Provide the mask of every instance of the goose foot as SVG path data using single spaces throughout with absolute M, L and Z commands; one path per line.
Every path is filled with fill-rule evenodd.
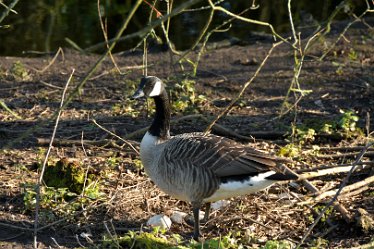
M 207 203 L 205 209 L 204 217 L 201 220 L 200 218 L 200 223 L 204 224 L 208 222 L 210 213 L 211 203 Z M 187 224 L 188 225 L 193 227 L 194 225 L 195 220 L 193 215 L 188 215 L 186 216 L 185 216 L 184 220 Z

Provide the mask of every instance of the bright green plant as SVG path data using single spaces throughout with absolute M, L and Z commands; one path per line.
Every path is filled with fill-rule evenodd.
M 338 125 L 344 132 L 348 132 L 347 133 L 356 131 L 356 123 L 358 122 L 359 118 L 357 115 L 356 116 L 352 110 L 348 111 L 340 110 L 340 113 L 342 113 L 342 116 L 338 122 Z
M 170 89 L 169 89 L 172 100 L 172 107 L 175 112 L 196 112 L 198 106 L 206 102 L 206 97 L 203 95 L 198 95 L 196 94 L 195 85 L 195 80 L 184 79 L 183 80 L 177 83 Z
M 310 242 L 308 248 L 313 249 L 328 248 L 329 246 L 329 241 L 320 237 L 319 237 L 315 239 Z
M 279 151 L 278 150 L 278 155 L 285 157 L 296 157 L 300 155 L 301 153 L 301 146 L 293 143 L 290 143 L 286 145 L 281 147 Z
M 11 75 L 15 78 L 14 79 L 21 81 L 25 81 L 30 80 L 32 79 L 31 75 L 29 72 L 20 61 L 16 61 L 12 66 L 10 70 Z
M 264 249 L 288 249 L 292 248 L 290 243 L 286 241 L 281 241 L 269 240 L 269 242 L 268 240 L 263 248 Z

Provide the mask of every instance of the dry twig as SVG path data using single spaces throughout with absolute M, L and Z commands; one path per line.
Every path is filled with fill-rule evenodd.
M 374 182 L 374 175 L 363 180 L 353 184 L 348 185 L 341 189 L 341 186 L 340 188 L 328 191 L 321 194 L 315 198 L 315 201 L 318 202 L 324 199 L 325 198 L 335 196 L 339 191 L 339 194 L 345 194 L 349 193 L 354 190 L 367 186 L 372 183 Z
M 356 159 L 347 175 L 342 182 L 339 188 L 336 192 L 332 199 L 330 201 L 320 213 L 320 215 L 316 218 L 314 222 L 309 228 L 300 241 L 296 247 L 297 248 L 298 248 L 302 245 L 313 229 L 317 224 L 323 216 L 329 207 L 335 202 L 345 186 L 348 182 L 352 173 L 357 165 L 361 160 L 367 149 L 373 145 L 373 143 L 370 143 L 364 147 L 360 154 Z
M 96 125 L 101 129 L 113 136 L 117 138 L 127 144 L 133 151 L 139 155 L 139 151 L 128 141 L 124 139 L 119 136 L 108 130 L 104 127 L 97 123 L 95 119 L 92 119 L 92 122 Z
M 45 155 L 41 170 L 36 187 L 36 203 L 35 210 L 34 231 L 34 247 L 37 248 L 37 237 L 39 216 L 40 198 L 40 189 L 43 179 L 44 174 L 47 164 L 50 152 L 51 152 L 53 145 L 53 141 L 55 137 L 57 130 L 58 125 L 62 111 L 62 106 L 64 105 L 65 95 L 72 78 L 75 71 L 74 69 L 73 69 L 68 80 L 65 85 L 65 87 L 62 94 L 60 104 L 60 108 L 57 115 L 55 124 L 51 138 L 48 149 Z
M 213 126 L 219 119 L 230 111 L 230 110 L 239 99 L 245 91 L 247 88 L 253 81 L 257 76 L 265 64 L 267 60 L 270 56 L 273 50 L 278 46 L 284 42 L 282 41 L 272 45 L 272 46 L 263 60 L 257 69 L 254 74 L 250 79 L 250 80 L 245 83 L 243 87 L 239 93 L 236 98 L 234 98 L 231 102 L 208 126 L 205 131 L 205 133 L 209 133 Z
M 7 6 L 1 2 L 1 5 L 5 7 L 6 8 L 6 12 L 5 10 L 0 17 L 0 24 L 3 21 L 6 16 L 8 16 L 9 12 L 12 12 L 17 14 L 18 13 L 13 10 L 13 9 L 15 6 L 19 1 L 20 0 L 14 0 L 13 2 L 8 5 L 10 6 Z

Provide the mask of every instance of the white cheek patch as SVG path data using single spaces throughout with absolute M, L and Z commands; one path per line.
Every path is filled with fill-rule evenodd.
M 159 96 L 161 93 L 162 86 L 161 81 L 158 80 L 158 82 L 157 80 L 150 94 L 149 95 L 150 97 Z

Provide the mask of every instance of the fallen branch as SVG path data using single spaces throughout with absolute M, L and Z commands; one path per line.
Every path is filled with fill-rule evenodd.
M 350 168 L 345 166 L 340 166 L 342 167 L 335 167 L 327 169 L 323 169 L 304 173 L 298 176 L 300 177 L 299 180 L 309 179 L 326 175 L 336 174 L 345 172 L 349 172 L 351 170 Z M 361 168 L 365 168 L 364 166 Z
M 305 172 L 310 172 L 322 170 L 327 169 L 331 169 L 339 167 L 350 167 L 353 165 L 349 164 L 340 164 L 336 165 L 324 165 L 311 168 L 302 169 L 295 171 L 299 174 L 301 174 Z M 367 166 L 372 167 L 370 166 L 374 166 L 374 162 L 372 161 L 367 161 L 363 162 L 359 162 L 357 165 L 359 166 L 364 165 L 365 167 Z
M 34 231 L 34 229 L 33 228 L 23 227 L 18 226 L 10 224 L 0 222 L 0 226 L 13 229 L 28 231 Z
M 328 155 L 321 155 L 315 156 L 319 159 L 327 159 L 346 158 L 350 158 L 358 156 L 361 153 L 356 153 L 352 152 L 352 153 L 332 154 Z M 367 152 L 363 155 L 366 157 L 374 157 L 374 151 L 372 152 Z
M 370 184 L 374 182 L 374 175 L 363 180 L 358 182 L 344 187 L 344 189 L 339 188 L 325 192 L 314 198 L 314 201 L 318 202 L 328 197 L 335 196 L 339 191 L 339 194 L 345 194 L 357 189 L 361 188 Z
M 340 199 L 349 198 L 352 196 L 354 196 L 358 195 L 363 192 L 369 189 L 369 186 L 364 186 L 360 188 L 359 188 L 356 190 L 346 193 L 342 194 L 340 197 Z
M 318 217 L 316 218 L 314 222 L 309 228 L 300 241 L 296 247 L 297 248 L 299 248 L 304 242 L 314 228 L 315 227 L 331 205 L 336 202 L 338 197 L 342 191 L 343 189 L 347 184 L 354 170 L 357 165 L 361 160 L 367 149 L 373 145 L 374 143 L 368 143 L 370 144 L 366 145 L 356 159 L 347 175 L 342 182 L 339 188 L 336 192 L 333 197 L 320 213 Z
M 360 151 L 366 146 L 356 146 L 354 147 L 319 147 L 318 150 L 321 151 L 343 151 L 347 152 L 354 151 Z M 374 151 L 374 148 L 370 148 L 366 151 Z

